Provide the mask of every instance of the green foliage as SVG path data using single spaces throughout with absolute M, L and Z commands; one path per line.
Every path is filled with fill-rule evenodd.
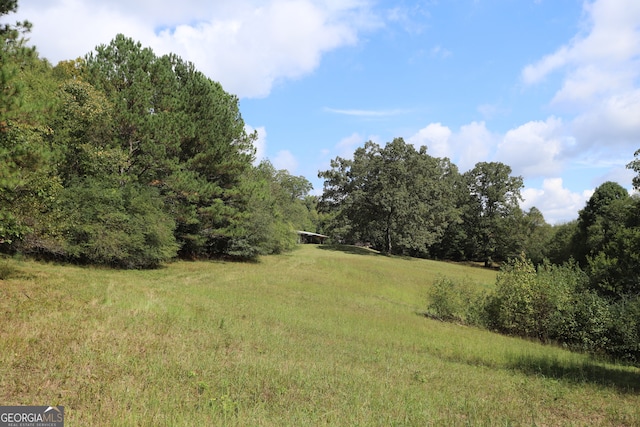
M 640 247 L 640 201 L 636 198 L 629 196 L 627 190 L 614 182 L 607 182 L 598 187 L 580 214 L 577 229 L 573 237 L 571 245 L 575 257 L 588 271 L 591 278 L 591 287 L 602 295 L 613 299 L 640 294 L 640 256 L 638 251 Z
M 30 25 L 27 21 L 13 25 L 5 24 L 0 26 L 0 244 L 10 244 L 24 235 L 29 230 L 14 213 L 11 206 L 16 198 L 15 188 L 23 183 L 23 170 L 30 170 L 36 161 L 32 158 L 37 156 L 26 143 L 24 135 L 19 129 L 21 124 L 15 122 L 17 112 L 23 101 L 23 85 L 18 78 L 20 73 L 21 67 L 32 60 L 35 51 L 26 47 L 23 35 L 29 31 Z M 17 8 L 17 0 L 3 0 L 0 4 L 0 16 L 15 12 Z
M 521 225 L 517 228 L 520 234 L 521 243 L 520 248 L 535 265 L 541 264 L 544 260 L 548 258 L 549 244 L 553 235 L 553 230 L 551 226 L 547 224 L 541 212 L 533 206 L 529 211 L 524 213 L 521 221 Z
M 640 200 L 629 198 L 618 208 L 616 219 L 612 221 L 612 225 L 603 242 L 600 251 L 587 258 L 589 272 L 591 279 L 592 287 L 604 295 L 616 298 L 639 295 L 640 291 L 640 212 Z
M 30 61 L 35 56 L 35 49 L 26 47 L 26 39 L 23 37 L 31 30 L 31 25 L 27 20 L 13 25 L 9 24 L 0 25 L 0 131 L 2 131 L 6 125 L 6 121 L 14 110 L 20 106 L 22 102 L 21 96 L 23 87 L 17 77 L 23 64 Z M 17 11 L 17 0 L 3 0 L 0 4 L 0 17 Z
M 624 298 L 614 303 L 610 308 L 611 316 L 611 325 L 606 334 L 608 339 L 607 352 L 617 358 L 630 361 L 637 365 L 640 364 L 640 297 L 637 296 L 633 298 Z
M 164 213 L 156 192 L 151 188 L 130 184 L 123 187 L 110 185 L 103 181 L 88 178 L 73 183 L 64 190 L 60 198 L 61 207 L 67 216 L 62 232 L 65 238 L 65 257 L 82 263 L 103 264 L 116 267 L 133 268 L 144 268 L 155 267 L 176 255 L 177 247 L 173 234 L 174 222 Z
M 613 354 L 612 349 L 614 345 L 610 338 L 609 333 L 613 321 L 610 302 L 595 292 L 588 289 L 574 296 L 573 306 L 566 317 L 566 322 L 570 326 L 567 330 L 566 334 L 559 338 L 564 338 L 564 342 L 577 349 L 593 353 L 608 354 Z
M 218 83 L 212 81 L 175 55 L 156 56 L 152 50 L 119 34 L 109 45 L 97 46 L 95 53 L 87 54 L 81 73 L 93 87 L 104 94 L 111 105 L 109 126 L 98 126 L 98 130 L 111 132 L 113 144 L 105 147 L 92 143 L 87 151 L 85 143 L 79 146 L 91 165 L 95 165 L 96 150 L 107 163 L 117 169 L 120 181 L 148 185 L 158 188 L 168 211 L 176 223 L 176 237 L 182 256 L 201 257 L 225 255 L 254 258 L 259 251 L 248 231 L 250 214 L 247 210 L 249 195 L 240 189 L 242 176 L 250 170 L 255 136 L 246 134 L 235 96 L 226 93 Z M 83 110 L 101 103 L 82 104 Z M 97 118 L 109 118 L 102 113 Z
M 238 100 L 175 55 L 158 57 L 149 49 L 119 34 L 109 45 L 100 46 L 84 59 L 63 62 L 47 73 L 59 80 L 59 86 L 44 91 L 56 97 L 55 105 L 41 119 L 52 131 L 48 138 L 54 151 L 46 164 L 49 169 L 35 167 L 39 173 L 47 172 L 62 189 L 57 195 L 49 191 L 48 202 L 42 206 L 58 226 L 38 229 L 38 237 L 16 228 L 21 222 L 5 213 L 4 229 L 12 223 L 12 236 L 21 240 L 19 247 L 28 252 L 33 242 L 41 242 L 35 247 L 56 257 L 69 256 L 79 261 L 128 266 L 152 266 L 175 255 L 176 239 L 184 256 L 246 255 L 253 257 L 260 252 L 248 232 L 250 215 L 247 209 L 249 195 L 240 190 L 241 177 L 251 168 L 254 135 L 247 135 L 238 108 Z M 25 96 L 28 111 L 33 110 L 39 89 L 31 84 Z M 64 245 L 64 251 L 47 242 L 47 238 Z M 136 208 L 137 203 L 147 209 L 146 219 Z M 15 196 L 7 193 L 6 198 L 15 207 Z M 12 162 L 7 161 L 4 166 L 10 176 Z M 106 191 L 103 195 L 90 195 L 90 191 Z M 175 230 L 175 238 L 167 235 L 166 230 Z M 147 249 L 141 248 L 141 242 L 150 242 Z M 44 82 L 45 71 L 41 71 L 38 78 Z M 14 145 L 12 159 L 19 158 Z M 6 231 L 4 241 L 12 240 Z M 133 225 L 141 230 L 131 232 Z
M 14 120 L 8 121 L 4 131 L 0 132 L 0 215 L 3 219 L 0 223 L 0 242 L 10 244 L 22 238 L 29 233 L 36 217 L 41 217 L 47 209 L 47 203 L 55 192 L 58 184 L 52 162 L 53 154 L 46 143 L 51 134 L 51 130 L 46 126 L 37 122 L 24 121 L 21 117 Z
M 592 315 L 598 301 L 584 293 L 589 279 L 576 264 L 566 264 L 562 266 L 543 264 L 536 270 L 531 262 L 521 257 L 511 261 L 503 267 L 497 278 L 495 294 L 490 298 L 487 305 L 489 326 L 508 334 L 536 338 L 544 341 L 554 340 L 572 344 L 582 343 L 584 334 L 593 338 L 597 332 L 583 322 L 588 311 L 587 319 Z
M 246 176 L 242 186 L 244 192 L 249 195 L 247 210 L 250 214 L 246 225 L 249 237 L 258 254 L 269 254 L 280 253 L 291 250 L 295 247 L 297 240 L 296 230 L 305 230 L 316 231 L 311 219 L 316 207 L 307 205 L 306 196 L 313 186 L 303 177 L 294 177 L 284 170 L 276 170 L 270 162 L 264 160 Z
M 319 176 L 325 179 L 323 195 L 320 202 L 321 210 L 326 213 L 334 212 L 331 234 L 338 240 L 354 243 L 368 243 L 386 253 L 422 256 L 428 255 L 431 247 L 441 240 L 449 223 L 457 221 L 458 213 L 453 200 L 447 196 L 458 169 L 446 159 L 437 159 L 428 155 L 424 146 L 418 150 L 398 138 L 382 147 L 370 141 L 355 151 L 353 160 L 337 158 L 331 162 L 331 170 L 320 172 Z
M 535 336 L 537 332 L 537 320 L 535 314 L 537 307 L 541 302 L 536 287 L 536 275 L 534 266 L 527 260 L 523 258 L 513 260 L 504 266 L 497 276 L 495 294 L 490 300 L 488 306 L 491 313 L 491 326 L 496 329 L 508 334 L 524 336 Z
M 65 183 L 77 177 L 91 176 L 96 177 L 112 177 L 119 174 L 126 166 L 128 160 L 126 152 L 112 142 L 111 124 L 113 107 L 104 94 L 97 90 L 91 85 L 81 80 L 73 79 L 62 82 L 58 94 L 60 101 L 58 108 L 53 117 L 53 125 L 55 129 L 54 140 L 60 151 L 61 159 L 58 166 L 58 172 Z
M 518 234 L 513 231 L 518 229 L 517 215 L 521 215 L 518 203 L 521 198 L 520 191 L 523 186 L 523 177 L 512 177 L 510 166 L 497 162 L 480 162 L 473 169 L 465 173 L 464 177 L 468 188 L 469 200 L 465 210 L 464 225 L 467 230 L 467 235 L 471 237 L 470 244 L 467 248 L 468 258 L 483 260 L 488 267 L 492 261 L 504 260 L 516 255 L 519 243 L 517 239 Z
M 480 321 L 479 317 L 481 308 L 482 299 L 484 295 L 478 294 L 473 285 L 468 279 L 458 281 L 445 277 L 439 277 L 433 284 L 429 290 L 429 303 L 427 311 L 427 315 L 441 320 L 459 322 L 467 324 L 478 324 Z
M 637 196 L 630 196 L 625 188 L 616 183 L 606 182 L 597 188 L 580 213 L 577 221 L 555 226 L 546 253 L 551 262 L 558 264 L 575 259 L 588 274 L 590 278 L 590 288 L 602 296 L 613 301 L 622 298 L 634 297 L 640 294 L 640 201 Z
M 574 220 L 570 222 L 558 225 L 552 226 L 551 237 L 547 246 L 546 255 L 550 262 L 559 265 L 569 261 L 573 258 L 575 251 L 573 250 L 574 238 L 578 228 L 578 222 Z
M 327 221 L 326 230 L 335 240 L 350 243 L 366 243 L 386 253 L 459 260 L 482 260 L 490 267 L 494 261 L 503 261 L 524 251 L 538 263 L 544 259 L 551 231 L 539 210 L 534 208 L 523 214 L 518 205 L 523 178 L 511 176 L 511 167 L 501 163 L 478 163 L 472 170 L 460 176 L 456 166 L 447 159 L 434 158 L 428 155 L 425 146 L 417 150 L 399 138 L 383 147 L 370 141 L 356 150 L 352 160 L 338 157 L 332 161 L 330 170 L 320 172 L 319 177 L 324 178 L 324 189 L 319 206 Z
M 636 190 L 640 190 L 640 149 L 634 153 L 634 155 L 635 159 L 627 165 L 627 168 L 632 170 L 638 174 L 633 178 L 633 185 Z
M 577 252 L 575 258 L 582 265 L 586 265 L 588 257 L 596 255 L 607 245 L 616 231 L 625 222 L 622 217 L 624 204 L 629 203 L 630 197 L 626 189 L 614 182 L 606 182 L 596 189 L 584 208 L 579 212 L 578 231 L 575 236 L 574 249 Z
M 442 278 L 435 282 L 430 292 L 429 315 L 440 319 L 478 325 L 507 334 L 560 343 L 574 349 L 600 355 L 605 355 L 636 364 L 640 361 L 640 297 L 624 298 L 614 301 L 606 298 L 589 288 L 589 278 L 576 263 L 567 263 L 561 266 L 544 263 L 536 269 L 531 261 L 521 256 L 504 265 L 497 277 L 495 291 L 487 296 L 473 292 L 469 286 Z
M 102 92 L 113 106 L 113 115 L 112 122 L 114 143 L 127 155 L 120 172 L 124 179 L 138 181 L 145 184 L 157 179 L 161 179 L 174 166 L 181 135 L 165 135 L 164 131 L 178 119 L 177 115 L 170 110 L 172 99 L 176 95 L 169 79 L 172 73 L 167 64 L 157 58 L 150 48 L 142 48 L 141 44 L 120 34 L 108 45 L 97 46 L 95 53 L 87 54 L 84 73 L 89 83 Z M 89 103 L 85 108 L 90 108 L 93 103 Z

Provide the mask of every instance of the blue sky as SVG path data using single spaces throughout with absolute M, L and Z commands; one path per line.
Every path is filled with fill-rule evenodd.
M 337 156 L 348 157 L 368 139 L 383 144 L 398 136 L 417 146 L 426 145 L 431 155 L 450 157 L 463 173 L 481 161 L 503 161 L 525 179 L 523 208 L 538 207 L 550 224 L 574 219 L 596 186 L 611 179 L 630 189 L 633 174 L 624 167 L 640 147 L 640 3 L 636 0 L 490 0 L 393 1 L 357 0 L 257 0 L 213 1 L 183 0 L 178 8 L 166 0 L 113 1 L 85 0 L 19 0 L 19 14 L 8 19 L 29 19 L 34 25 L 31 41 L 50 62 L 80 57 L 121 32 L 153 48 L 158 54 L 175 52 L 240 98 L 241 111 L 249 130 L 258 131 L 258 156 L 295 175 L 303 175 L 313 183 L 317 195 L 323 187 L 316 174 Z

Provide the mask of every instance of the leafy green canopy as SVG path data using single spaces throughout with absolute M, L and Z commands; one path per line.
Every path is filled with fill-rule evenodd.
M 469 254 L 471 258 L 483 259 L 488 266 L 493 259 L 506 259 L 510 256 L 517 255 L 518 243 L 512 240 L 517 236 L 517 231 L 522 225 L 519 203 L 521 199 L 520 191 L 523 186 L 523 177 L 512 177 L 510 166 L 496 162 L 481 162 L 464 175 L 469 193 L 469 201 L 465 210 L 465 224 L 472 239 L 473 245 Z
M 640 191 L 640 149 L 634 153 L 634 155 L 635 159 L 627 165 L 627 167 L 637 173 L 636 177 L 633 178 L 633 185 L 635 189 Z
M 331 226 L 333 233 L 345 241 L 368 243 L 387 253 L 427 256 L 430 247 L 442 237 L 448 225 L 458 220 L 459 213 L 452 198 L 448 194 L 453 187 L 457 174 L 457 168 L 446 159 L 440 159 L 429 156 L 424 146 L 418 150 L 398 137 L 384 147 L 369 141 L 365 146 L 357 149 L 352 160 L 338 157 L 331 162 L 331 169 L 318 174 L 325 179 L 324 190 L 320 203 L 325 211 L 334 212 L 335 217 Z
M 536 230 L 547 225 L 537 209 L 523 215 L 518 206 L 523 178 L 511 176 L 511 168 L 501 163 L 480 163 L 472 170 L 462 175 L 449 159 L 429 157 L 425 146 L 418 150 L 401 139 L 396 139 L 384 147 L 369 141 L 363 147 L 357 149 L 352 160 L 339 157 L 332 161 L 330 170 L 320 172 L 319 176 L 325 179 L 323 195 L 320 202 L 321 209 L 331 215 L 329 230 L 335 237 L 345 242 L 369 244 L 385 252 L 415 256 L 443 257 L 449 259 L 481 259 L 489 263 L 492 258 L 506 259 L 529 245 L 541 259 L 540 246 L 547 235 Z
M 573 237 L 572 245 L 574 255 L 579 262 L 588 269 L 593 287 L 604 295 L 614 297 L 640 294 L 640 199 L 634 198 L 618 183 L 606 182 L 597 188 L 579 215 L 576 232 Z
M 102 45 L 86 57 L 82 69 L 82 76 L 91 86 L 104 95 L 111 106 L 109 123 L 99 125 L 92 133 L 97 132 L 100 158 L 108 163 L 101 168 L 122 185 L 127 183 L 155 187 L 163 199 L 165 212 L 176 222 L 175 236 L 181 252 L 184 256 L 211 256 L 234 253 L 239 256 L 252 255 L 233 248 L 252 246 L 252 242 L 245 242 L 247 195 L 237 191 L 242 177 L 252 166 L 254 136 L 245 132 L 236 97 L 225 92 L 219 84 L 212 81 L 175 55 L 156 56 L 152 50 L 122 35 L 118 35 L 109 45 Z M 93 103 L 93 112 L 98 111 L 98 103 Z M 90 144 L 90 152 L 96 150 L 96 144 Z M 97 166 L 95 161 L 88 161 L 92 167 Z

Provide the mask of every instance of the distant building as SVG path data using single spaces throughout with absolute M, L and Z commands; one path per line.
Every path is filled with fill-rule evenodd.
M 329 236 L 324 235 L 316 233 L 309 232 L 303 231 L 295 231 L 298 235 L 298 243 L 305 244 L 323 244 L 324 242 Z

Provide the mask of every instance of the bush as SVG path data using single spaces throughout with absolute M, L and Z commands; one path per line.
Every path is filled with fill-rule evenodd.
M 535 336 L 537 331 L 536 324 L 538 320 L 535 314 L 538 295 L 536 295 L 536 272 L 532 263 L 524 258 L 520 258 L 507 263 L 497 275 L 495 293 L 487 299 L 487 307 L 489 326 L 501 332 L 512 335 L 525 336 Z
M 489 297 L 486 307 L 486 316 L 490 327 L 508 334 L 536 338 L 543 341 L 552 340 L 567 342 L 582 342 L 582 338 L 576 336 L 577 330 L 586 326 L 580 318 L 580 311 L 588 306 L 590 300 L 581 296 L 588 284 L 588 278 L 575 263 L 567 263 L 561 266 L 556 266 L 545 263 L 536 270 L 531 262 L 523 258 L 519 258 L 512 261 L 503 267 L 497 278 L 495 293 Z
M 572 348 L 592 353 L 608 353 L 609 340 L 608 331 L 611 326 L 611 318 L 610 305 L 608 301 L 593 291 L 588 290 L 576 294 L 573 301 L 573 309 L 571 313 L 566 316 L 567 322 L 570 322 L 572 326 L 568 335 L 558 339 L 567 344 Z
M 590 284 L 589 277 L 573 261 L 559 266 L 545 263 L 536 270 L 531 262 L 522 257 L 511 261 L 502 268 L 497 277 L 495 291 L 489 295 L 475 294 L 467 282 L 458 283 L 446 278 L 440 278 L 433 285 L 429 294 L 430 302 L 427 315 L 438 319 L 476 325 L 507 334 L 561 343 L 573 349 L 612 357 L 636 364 L 640 364 L 640 296 L 611 300 L 588 288 Z
M 430 302 L 428 306 L 427 315 L 434 318 L 447 321 L 453 321 L 471 324 L 477 324 L 477 314 L 478 310 L 474 310 L 479 297 L 472 289 L 472 284 L 467 280 L 460 282 L 455 282 L 449 278 L 439 277 L 433 284 L 428 294 Z
M 537 319 L 536 336 L 543 340 L 552 340 L 564 342 L 568 342 L 575 328 L 576 298 L 580 297 L 588 286 L 588 277 L 574 261 L 559 266 L 546 263 L 539 266 L 536 272 L 536 307 L 534 311 Z
M 640 296 L 630 299 L 623 299 L 611 305 L 611 319 L 610 328 L 607 332 L 609 339 L 607 353 L 619 359 L 631 362 L 637 365 L 640 364 Z
M 74 184 L 65 189 L 62 195 L 62 208 L 67 214 L 66 222 L 63 228 L 65 252 L 66 257 L 77 262 L 105 265 L 124 268 L 153 268 L 177 255 L 177 246 L 173 233 L 175 225 L 169 216 L 163 212 L 161 202 L 154 189 L 142 186 L 128 185 L 115 187 L 98 181 L 89 179 Z

